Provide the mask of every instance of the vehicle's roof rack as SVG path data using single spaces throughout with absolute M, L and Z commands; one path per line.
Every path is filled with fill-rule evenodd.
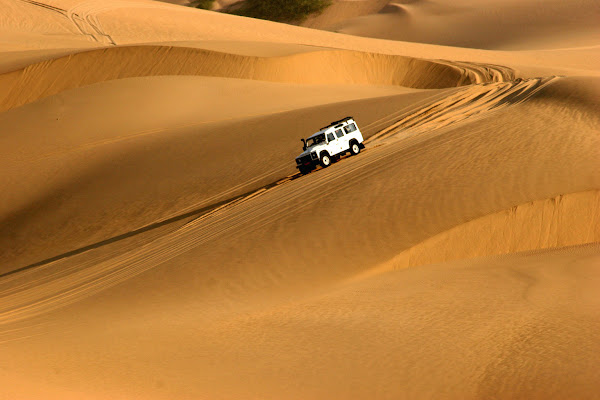
M 331 122 L 330 124 L 322 128 L 319 129 L 322 130 L 330 127 L 344 122 L 348 120 L 353 119 L 353 117 L 349 116 L 340 120 Z

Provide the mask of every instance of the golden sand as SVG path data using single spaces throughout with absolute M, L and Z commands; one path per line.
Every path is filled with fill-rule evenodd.
M 546 2 L 495 0 L 484 7 L 478 1 L 335 1 L 331 8 L 296 27 L 147 0 L 0 0 L 0 249 L 0 399 L 382 399 L 597 398 L 599 393 L 600 315 L 600 90 L 597 3 L 591 0 Z M 300 140 L 331 120 L 353 115 L 367 140 L 365 151 L 300 178 L 292 159 L 301 151 Z

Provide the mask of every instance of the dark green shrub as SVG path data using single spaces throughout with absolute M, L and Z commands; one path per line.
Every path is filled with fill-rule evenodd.
M 331 0 L 245 0 L 240 7 L 230 11 L 231 13 L 244 16 L 280 22 L 298 22 L 306 19 L 309 15 L 322 12 L 327 7 L 331 4 Z
M 194 0 L 196 1 L 192 1 L 190 5 L 194 7 L 204 9 L 211 10 L 214 2 L 214 0 Z

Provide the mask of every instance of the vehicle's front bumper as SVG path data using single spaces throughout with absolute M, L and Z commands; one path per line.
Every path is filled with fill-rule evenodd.
M 299 168 L 313 167 L 318 164 L 319 160 L 312 157 L 312 153 L 296 159 L 296 168 L 301 169 Z

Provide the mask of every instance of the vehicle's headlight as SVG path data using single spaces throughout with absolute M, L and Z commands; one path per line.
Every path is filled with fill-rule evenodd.
M 311 154 L 311 158 L 313 159 L 317 159 L 318 158 L 316 152 L 312 152 Z
M 299 164 L 301 164 L 301 160 L 300 159 L 296 159 L 296 163 Z

